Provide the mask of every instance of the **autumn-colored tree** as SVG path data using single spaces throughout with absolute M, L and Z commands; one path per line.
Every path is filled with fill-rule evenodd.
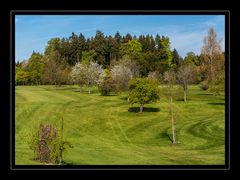
M 204 38 L 204 42 L 201 53 L 201 69 L 207 76 L 207 80 L 210 84 L 211 83 L 219 72 L 219 67 L 220 69 L 222 68 L 218 66 L 222 66 L 224 63 L 224 59 L 222 55 L 221 44 L 221 40 L 218 40 L 217 38 L 217 34 L 214 28 L 211 27 L 208 32 L 208 35 Z

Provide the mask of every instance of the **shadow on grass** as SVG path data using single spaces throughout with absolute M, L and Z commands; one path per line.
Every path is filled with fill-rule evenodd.
M 207 96 L 213 96 L 213 94 L 211 93 L 201 93 L 196 95 Z
M 160 108 L 145 107 L 143 108 L 143 112 L 159 112 L 160 110 Z M 128 109 L 128 113 L 129 112 L 139 113 L 140 111 L 140 107 L 131 107 Z
M 105 97 L 110 96 L 117 96 L 117 94 L 112 94 L 104 95 L 100 94 L 100 96 L 107 96 Z
M 172 143 L 173 141 L 169 134 L 165 132 L 163 133 L 162 133 L 159 135 L 163 138 L 166 138 L 170 140 Z
M 221 105 L 219 106 L 224 105 L 225 105 L 225 102 L 220 102 L 216 103 L 207 103 L 210 105 Z
M 126 96 L 118 98 L 125 101 L 127 101 L 128 97 Z
M 184 98 L 177 98 L 176 101 L 180 101 L 184 102 Z M 187 102 L 193 100 L 191 98 L 187 98 Z
M 74 92 L 76 92 L 80 94 L 91 94 L 95 94 L 99 92 L 95 90 L 91 90 L 91 92 L 89 93 L 88 90 L 82 90 L 82 91 L 79 89 L 72 88 L 71 90 Z
M 71 162 L 67 162 L 63 161 L 61 165 L 77 165 L 75 163 Z

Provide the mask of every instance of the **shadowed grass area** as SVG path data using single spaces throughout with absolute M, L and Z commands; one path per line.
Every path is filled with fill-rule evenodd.
M 146 107 L 144 109 L 143 107 L 143 112 L 159 112 L 160 110 L 160 108 Z M 130 107 L 128 110 L 128 112 L 133 112 L 137 113 L 140 112 L 140 107 Z
M 162 96 L 159 102 L 145 105 L 143 113 L 134 113 L 139 111 L 139 107 L 133 107 L 127 102 L 126 93 L 113 96 L 101 96 L 98 92 L 97 88 L 92 88 L 93 94 L 87 94 L 85 86 L 83 94 L 79 92 L 79 87 L 75 86 L 64 86 L 60 87 L 48 86 L 18 86 L 16 90 L 15 129 L 16 134 L 15 139 L 16 147 L 15 152 L 16 164 L 40 164 L 33 160 L 33 152 L 29 149 L 28 142 L 30 135 L 38 126 L 41 122 L 54 124 L 59 127 L 61 123 L 61 117 L 64 117 L 64 138 L 73 144 L 74 148 L 64 154 L 64 161 L 66 164 L 79 165 L 133 165 L 137 164 L 154 165 L 205 165 L 224 164 L 225 160 L 225 125 L 224 97 L 210 95 L 196 86 L 190 86 L 188 95 L 190 102 L 176 101 L 181 98 L 181 94 L 173 100 L 175 106 L 174 113 L 176 121 L 177 144 L 172 146 L 171 122 L 169 114 L 169 108 L 168 100 Z

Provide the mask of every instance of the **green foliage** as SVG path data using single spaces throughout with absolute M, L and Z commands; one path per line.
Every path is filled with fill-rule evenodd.
M 178 53 L 178 51 L 174 48 L 172 55 L 172 67 L 173 65 L 175 70 L 182 62 L 182 59 Z
M 41 80 L 44 68 L 44 64 L 42 60 L 43 56 L 39 53 L 36 53 L 34 51 L 28 61 L 26 61 L 25 65 L 21 64 L 17 64 L 15 67 L 15 79 L 16 85 L 25 85 L 29 84 L 34 85 L 38 85 L 42 83 L 42 81 Z
M 106 61 L 105 63 L 105 51 L 104 49 L 106 44 L 106 40 L 104 36 L 104 33 L 99 30 L 97 30 L 96 33 L 95 37 L 91 40 L 89 44 L 89 48 L 95 51 L 96 53 L 96 60 L 95 58 L 96 62 L 97 62 L 101 65 L 105 65 Z
M 214 56 L 212 60 L 209 55 L 211 47 L 211 43 L 204 42 L 204 47 L 201 55 L 197 56 L 193 52 L 189 52 L 183 62 L 176 49 L 171 50 L 169 37 L 156 35 L 154 38 L 152 35 L 140 35 L 139 37 L 133 36 L 129 33 L 122 37 L 118 31 L 114 36 L 105 36 L 104 33 L 98 30 L 95 36 L 86 39 L 82 33 L 78 34 L 72 33 L 68 38 L 53 38 L 48 41 L 44 54 L 36 53 L 34 51 L 29 59 L 16 64 L 16 85 L 29 85 L 52 84 L 60 85 L 73 83 L 69 79 L 70 71 L 77 63 L 84 64 L 89 64 L 94 62 L 100 65 L 105 69 L 111 69 L 115 64 L 119 65 L 122 59 L 128 59 L 127 66 L 131 71 L 134 77 L 147 77 L 150 72 L 157 72 L 162 76 L 167 71 L 173 69 L 177 71 L 181 65 L 192 65 L 197 67 L 198 71 L 198 79 L 194 82 L 198 83 L 205 80 L 214 81 L 214 77 L 222 71 L 224 71 L 224 55 L 219 48 L 218 43 L 216 40 L 216 34 L 212 29 L 209 33 L 208 39 L 210 39 L 210 35 L 213 36 L 216 49 L 212 49 Z M 82 77 L 78 81 L 79 85 L 84 84 Z M 209 68 L 210 59 L 212 62 L 211 68 Z M 91 83 L 95 85 L 97 83 Z
M 110 92 L 114 90 L 114 87 L 113 86 L 111 72 L 107 69 L 105 69 L 104 72 L 102 79 L 103 77 L 103 79 L 99 86 L 99 88 L 101 95 L 106 96 L 110 94 Z
M 41 82 L 42 75 L 44 70 L 44 63 L 42 59 L 43 59 L 43 56 L 39 53 L 37 53 L 33 52 L 33 53 L 29 59 L 28 62 L 27 70 L 29 73 L 30 78 L 30 82 L 33 84 L 40 84 Z
M 140 42 L 136 40 L 130 40 L 126 43 L 122 44 L 120 48 L 120 53 L 121 51 L 122 56 L 127 56 L 132 60 L 137 61 L 137 62 L 142 60 L 143 59 L 142 54 L 142 46 Z
M 44 71 L 42 77 L 42 79 L 45 84 L 58 85 L 69 84 L 70 80 L 70 69 L 67 65 L 66 63 L 62 62 L 59 59 L 59 55 L 56 53 L 54 52 L 47 56 L 47 57 L 44 62 L 45 62 L 45 66 Z
M 48 56 L 54 52 L 59 53 L 60 55 L 61 43 L 61 39 L 59 38 L 53 38 L 49 40 L 46 48 L 45 49 L 44 55 L 47 56 Z
M 186 65 L 199 65 L 199 57 L 197 55 L 196 56 L 194 52 L 188 52 L 185 58 L 184 59 L 183 63 Z
M 96 52 L 93 50 L 89 50 L 91 51 L 83 51 L 82 54 L 82 63 L 85 64 L 90 64 L 92 61 L 93 63 L 96 56 Z
M 208 91 L 214 94 L 215 95 L 224 94 L 225 88 L 225 78 L 224 73 L 221 73 L 217 75 L 214 79 L 209 85 L 209 87 Z
M 25 71 L 18 67 L 16 67 L 15 72 L 15 81 L 16 85 L 26 85 L 29 81 L 29 73 Z
M 168 37 L 164 37 L 164 35 L 160 40 L 160 59 L 165 62 L 167 62 L 165 63 L 169 66 L 171 66 L 172 61 L 173 57 L 172 50 L 171 52 L 170 45 L 170 39 Z
M 159 94 L 158 82 L 155 80 L 144 78 L 136 78 L 129 81 L 129 89 L 130 91 L 128 97 L 129 101 L 131 104 L 138 103 L 142 106 L 151 102 L 155 102 L 156 100 L 160 99 Z

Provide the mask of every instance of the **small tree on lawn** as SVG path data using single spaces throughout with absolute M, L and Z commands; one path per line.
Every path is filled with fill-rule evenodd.
M 174 89 L 174 85 L 176 82 L 176 73 L 172 70 L 170 70 L 164 73 L 164 80 L 167 84 L 167 88 L 163 90 L 165 91 L 164 92 L 167 96 L 169 98 L 170 104 L 169 109 L 170 107 L 170 113 L 172 125 L 172 133 L 173 137 L 172 142 L 174 144 L 176 144 L 176 134 L 175 125 L 174 110 L 173 112 L 174 107 L 173 102 Z
M 130 92 L 129 93 L 128 98 L 131 104 L 138 103 L 140 104 L 140 113 L 142 113 L 144 105 L 149 103 L 154 102 L 160 98 L 159 96 L 159 92 L 158 83 L 156 80 L 152 80 L 145 78 L 137 78 L 130 80 L 128 85 L 129 87 Z
M 89 94 L 91 93 L 90 88 L 91 85 L 98 85 L 100 75 L 101 75 L 103 71 L 102 66 L 94 62 L 89 63 L 91 64 L 86 64 L 86 65 L 84 64 L 86 72 L 85 70 L 85 82 L 88 88 L 88 92 Z
M 83 75 L 84 71 L 82 69 L 82 65 L 79 63 L 77 63 L 72 69 L 71 75 L 72 79 L 72 81 L 80 86 L 80 91 L 82 94 L 82 88 L 84 84 L 84 73 Z
M 188 101 L 187 100 L 187 92 L 189 83 L 193 83 L 195 81 L 196 77 L 196 70 L 194 66 L 192 65 L 183 65 L 179 67 L 177 74 L 177 80 L 179 84 L 179 85 L 183 87 L 184 97 L 184 102 Z
M 103 71 L 102 66 L 97 64 L 98 63 L 92 62 L 88 62 L 84 63 L 81 63 L 83 64 L 78 63 L 73 67 L 72 72 L 72 77 L 73 81 L 78 83 L 80 86 L 81 88 L 84 83 L 86 85 L 88 89 L 88 93 L 90 94 L 91 93 L 90 88 L 90 86 L 94 85 L 98 85 L 100 76 L 101 75 Z

